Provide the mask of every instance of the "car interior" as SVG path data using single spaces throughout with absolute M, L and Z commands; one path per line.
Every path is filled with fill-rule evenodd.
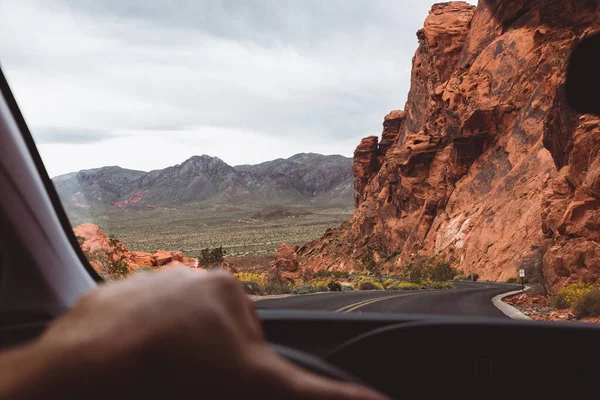
M 593 397 L 597 389 L 595 360 L 599 355 L 600 328 L 593 324 L 525 321 L 464 317 L 315 312 L 276 310 L 260 310 L 259 314 L 268 340 L 274 351 L 300 366 L 321 375 L 344 381 L 362 382 L 397 399 L 426 399 L 447 396 L 459 398 L 576 398 Z M 5 349 L 28 341 L 41 334 L 50 322 L 73 306 L 82 293 L 103 282 L 81 252 L 64 211 L 3 73 L 0 77 L 0 226 L 0 348 Z M 598 67 L 599 63 L 600 35 L 583 41 L 574 52 L 569 67 L 567 90 L 569 104 L 578 111 L 600 114 Z

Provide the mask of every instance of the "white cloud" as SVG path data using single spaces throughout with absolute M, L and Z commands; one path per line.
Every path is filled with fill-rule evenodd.
M 231 164 L 258 162 L 306 151 L 351 155 L 361 136 L 380 133 L 383 116 L 392 109 L 403 108 L 408 90 L 411 59 L 417 45 L 416 34 L 433 2 L 389 1 L 300 2 L 192 1 L 176 8 L 171 2 L 143 1 L 7 0 L 0 2 L 0 60 L 20 106 L 40 146 L 40 152 L 51 175 L 110 164 L 145 170 L 176 164 L 197 153 L 217 156 Z M 80 131 L 81 140 L 73 137 Z

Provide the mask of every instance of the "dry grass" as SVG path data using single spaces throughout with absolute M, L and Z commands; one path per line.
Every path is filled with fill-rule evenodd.
M 345 205 L 325 207 L 313 205 L 303 205 L 294 207 L 293 212 L 303 215 L 273 220 L 258 220 L 250 218 L 264 209 L 259 205 L 231 206 L 196 204 L 189 204 L 184 206 L 147 208 L 122 208 L 110 206 L 85 209 L 67 209 L 73 226 L 83 223 L 95 223 L 108 234 L 115 234 L 130 250 L 151 252 L 158 249 L 173 250 L 183 249 L 185 256 L 198 257 L 202 249 L 223 246 L 229 257 L 264 256 L 273 254 L 282 241 L 293 245 L 303 244 L 321 236 L 326 230 L 348 220 L 352 211 L 352 206 Z M 268 259 L 250 260 L 262 265 Z

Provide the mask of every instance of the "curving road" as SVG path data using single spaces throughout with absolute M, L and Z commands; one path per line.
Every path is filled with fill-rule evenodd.
M 257 300 L 256 305 L 257 309 L 281 309 L 314 310 L 341 312 L 373 312 L 415 314 L 457 315 L 467 316 L 508 317 L 492 304 L 492 298 L 503 293 L 519 289 L 519 285 L 489 283 L 455 282 L 453 290 L 425 291 L 366 291 L 327 293 L 308 295 L 303 295 L 274 299 L 265 299 Z

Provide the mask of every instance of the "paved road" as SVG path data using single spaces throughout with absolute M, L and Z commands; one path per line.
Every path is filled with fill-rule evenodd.
M 453 290 L 427 291 L 363 291 L 304 295 L 275 299 L 258 300 L 255 305 L 260 309 L 288 309 L 311 310 L 325 310 L 339 312 L 377 312 L 415 314 L 458 315 L 469 316 L 508 317 L 493 305 L 491 299 L 497 295 L 517 289 L 521 286 L 504 284 L 486 283 L 456 282 Z

